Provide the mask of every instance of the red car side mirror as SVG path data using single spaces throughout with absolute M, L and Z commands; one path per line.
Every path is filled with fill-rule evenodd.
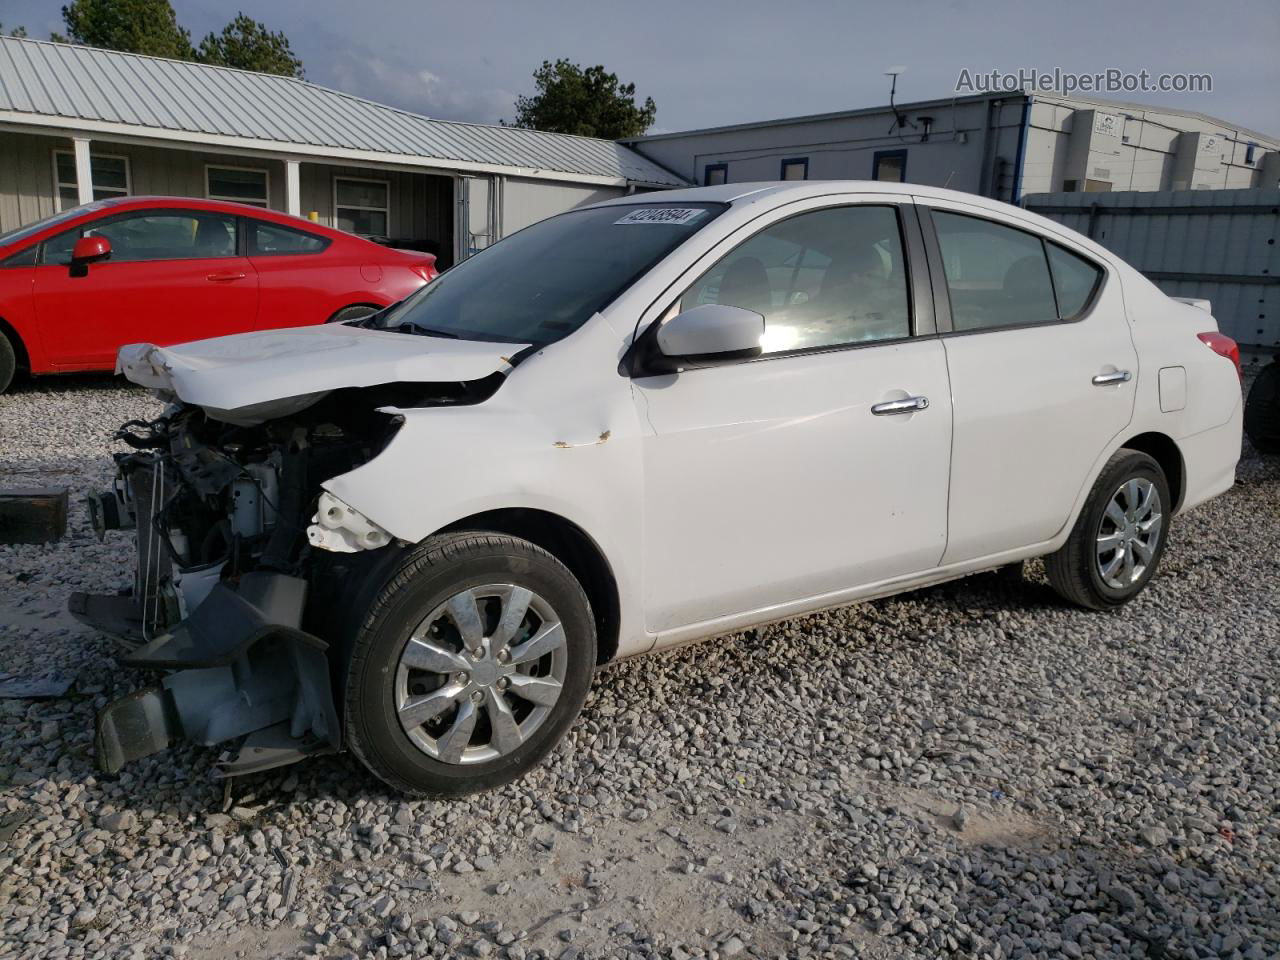
M 88 264 L 108 259 L 111 254 L 111 246 L 109 240 L 102 236 L 85 236 L 78 239 L 73 248 L 70 268 L 72 276 L 83 276 L 87 274 Z

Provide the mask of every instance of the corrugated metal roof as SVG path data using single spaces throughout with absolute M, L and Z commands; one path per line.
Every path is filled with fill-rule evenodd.
M 59 43 L 0 37 L 0 111 L 63 119 L 109 123 L 152 130 L 241 138 L 265 143 L 386 154 L 388 161 L 411 157 L 529 169 L 662 185 L 684 185 L 685 181 L 622 144 L 606 140 L 428 118 L 296 79 Z

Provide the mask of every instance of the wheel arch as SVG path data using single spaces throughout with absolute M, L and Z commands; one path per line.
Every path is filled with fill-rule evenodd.
M 1118 445 L 1122 448 L 1133 449 L 1151 456 L 1160 466 L 1164 473 L 1170 489 L 1173 511 L 1178 510 L 1182 504 L 1185 491 L 1185 465 L 1182 453 L 1176 442 L 1166 434 L 1154 431 L 1137 434 Z
M 14 351 L 18 369 L 30 371 L 31 367 L 31 360 L 26 345 L 21 336 L 14 327 L 5 320 L 3 316 L 0 316 L 0 336 L 4 336 L 8 340 Z
M 386 304 L 378 303 L 374 301 L 366 299 L 362 300 L 357 298 L 340 306 L 328 316 L 326 323 L 333 322 L 336 317 L 343 312 L 349 309 L 357 307 L 368 307 L 376 312 L 385 309 Z
M 590 601 L 597 631 L 597 664 L 602 665 L 613 659 L 619 647 L 621 620 L 619 588 L 611 566 L 596 541 L 578 525 L 557 514 L 534 508 L 503 508 L 477 513 L 454 522 L 435 533 L 478 530 L 505 534 L 527 540 L 550 553 L 568 568 L 582 586 Z

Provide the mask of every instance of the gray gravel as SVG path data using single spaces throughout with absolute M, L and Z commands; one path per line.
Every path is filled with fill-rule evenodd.
M 130 547 L 119 534 L 98 545 L 77 503 L 68 537 L 54 548 L 0 547 L 0 671 L 26 675 L 61 668 L 78 674 L 71 695 L 57 700 L 0 702 L 0 956 L 61 957 L 707 957 L 1112 956 L 1265 958 L 1280 955 L 1280 596 L 1280 462 L 1247 453 L 1232 492 L 1179 520 L 1159 578 L 1119 615 L 1088 614 L 1061 606 L 1033 563 L 1022 580 L 991 574 L 884 601 L 788 622 L 604 670 L 574 731 L 545 767 L 513 787 L 457 803 L 409 802 L 388 793 L 348 757 L 327 758 L 224 785 L 210 777 L 214 751 L 183 747 L 106 778 L 92 769 L 93 711 L 146 679 L 114 665 L 112 644 L 59 612 L 72 589 L 112 589 L 127 582 Z M 110 431 L 124 418 L 159 412 L 151 399 L 105 378 L 56 381 L 0 397 L 0 484 L 72 486 L 76 495 L 107 481 Z

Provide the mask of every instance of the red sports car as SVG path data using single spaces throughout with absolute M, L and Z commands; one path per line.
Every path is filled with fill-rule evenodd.
M 315 324 L 367 315 L 407 296 L 436 276 L 434 255 L 389 249 L 344 232 L 270 210 L 228 202 L 168 197 L 131 197 L 91 202 L 0 236 L 0 393 L 8 386 L 16 368 L 36 374 L 113 369 L 119 346 L 141 340 L 161 345 L 261 329 Z

